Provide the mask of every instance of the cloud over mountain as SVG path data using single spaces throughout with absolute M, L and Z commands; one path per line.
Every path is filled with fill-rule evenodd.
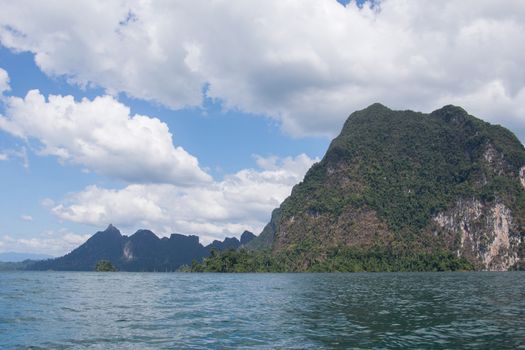
M 77 1 L 73 3 L 51 2 L 4 2 L 0 15 L 0 43 L 14 50 L 34 52 L 37 65 L 49 75 L 64 75 L 80 85 L 98 85 L 112 92 L 124 92 L 135 97 L 161 103 L 175 109 L 202 104 L 204 90 L 208 97 L 220 99 L 226 108 L 236 108 L 245 112 L 265 115 L 279 120 L 287 132 L 296 135 L 315 134 L 334 135 L 349 112 L 379 100 L 395 108 L 431 110 L 451 102 L 460 104 L 477 115 L 519 130 L 521 138 L 525 138 L 524 120 L 525 50 L 518 50 L 525 35 L 525 4 L 519 0 L 500 2 L 484 0 L 448 1 L 419 0 L 381 1 L 359 7 L 354 1 L 345 7 L 333 0 L 315 1 L 288 1 L 270 0 L 256 3 L 247 1 L 183 2 Z
M 21 237 L 16 237 L 9 235 L 0 235 L 0 249 L 14 251 L 36 253 L 44 253 L 56 256 L 66 253 L 77 246 L 85 242 L 90 236 L 89 234 L 79 235 L 64 229 L 56 231 L 47 231 L 35 236 L 27 238 Z
M 295 157 L 278 158 L 274 157 L 266 158 L 258 157 L 259 170 L 246 169 L 225 177 L 222 181 L 218 181 L 199 186 L 184 187 L 164 184 L 133 184 L 120 189 L 107 189 L 96 186 L 89 186 L 82 191 L 71 195 L 61 204 L 51 206 L 51 209 L 60 219 L 102 227 L 111 222 L 130 231 L 146 227 L 161 235 L 165 235 L 175 232 L 198 234 L 204 242 L 210 242 L 214 239 L 221 239 L 227 236 L 237 235 L 247 229 L 259 232 L 268 219 L 271 211 L 281 203 L 290 193 L 292 187 L 301 180 L 308 169 L 316 160 L 302 154 Z

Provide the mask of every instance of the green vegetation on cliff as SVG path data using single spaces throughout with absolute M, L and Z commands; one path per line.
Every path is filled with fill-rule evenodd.
M 348 207 L 359 208 L 365 207 L 375 211 L 392 232 L 420 232 L 428 225 L 433 215 L 448 208 L 456 199 L 474 197 L 489 201 L 501 198 L 516 210 L 516 217 L 525 225 L 525 194 L 518 180 L 520 168 L 525 164 L 525 153 L 519 140 L 509 131 L 499 126 L 494 126 L 469 115 L 459 107 L 447 106 L 429 115 L 408 111 L 392 111 L 378 103 L 364 110 L 352 114 L 345 124 L 341 133 L 331 144 L 323 160 L 310 169 L 303 182 L 295 187 L 292 195 L 281 206 L 282 216 L 288 217 L 309 213 L 336 217 Z M 301 232 L 301 236 L 307 236 L 314 232 Z
M 495 126 L 469 115 L 460 107 L 446 106 L 430 114 L 407 111 L 393 111 L 378 103 L 353 113 L 346 122 L 339 136 L 333 140 L 324 158 L 308 171 L 303 181 L 294 187 L 292 193 L 273 214 L 271 220 L 259 237 L 247 246 L 253 250 L 267 249 L 274 258 L 281 254 L 291 256 L 299 270 L 311 270 L 322 266 L 335 268 L 343 258 L 353 261 L 356 255 L 363 262 L 360 268 L 366 270 L 378 250 L 392 258 L 387 265 L 397 270 L 420 269 L 402 261 L 418 260 L 431 262 L 435 259 L 448 261 L 448 256 L 461 256 L 477 268 L 494 269 L 508 269 L 515 261 L 523 258 L 525 237 L 525 190 L 520 181 L 520 172 L 525 165 L 525 148 L 512 132 L 500 126 Z M 305 244 L 309 246 L 308 256 L 293 254 L 297 247 Z M 353 254 L 337 253 L 335 258 L 330 254 L 347 248 Z M 401 247 L 409 247 L 410 255 L 405 255 L 406 249 Z
M 464 258 L 459 258 L 448 252 L 435 252 L 430 254 L 418 253 L 399 255 L 383 248 L 371 249 L 366 251 L 343 247 L 329 249 L 322 254 L 316 255 L 310 251 L 298 250 L 292 252 L 272 254 L 268 251 L 249 251 L 242 249 L 237 251 L 233 250 L 213 254 L 200 263 L 195 262 L 190 266 L 185 267 L 180 271 L 189 272 L 302 272 L 384 272 L 407 271 L 457 271 L 474 270 L 475 266 Z

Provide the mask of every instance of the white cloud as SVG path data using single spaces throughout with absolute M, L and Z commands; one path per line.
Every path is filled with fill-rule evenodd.
M 5 251 L 11 251 L 31 253 L 48 254 L 54 256 L 60 256 L 70 251 L 86 241 L 91 235 L 87 234 L 83 235 L 71 232 L 65 229 L 62 229 L 56 232 L 50 231 L 35 237 L 25 238 L 15 238 L 10 235 L 4 235 L 0 237 L 0 247 Z
M 10 89 L 9 80 L 9 76 L 7 72 L 4 69 L 0 68 L 0 94 L 1 94 L 6 91 L 9 91 Z
M 509 92 L 502 81 L 496 80 L 487 83 L 474 90 L 469 94 L 458 96 L 449 95 L 441 100 L 458 105 L 466 106 L 467 110 L 472 114 L 482 116 L 486 116 L 486 120 L 494 123 L 513 126 L 512 131 L 521 136 L 522 142 L 525 142 L 525 88 L 518 91 L 514 96 L 510 96 Z
M 520 50 L 525 32 L 525 3 L 520 0 L 510 0 L 503 3 L 487 0 L 415 0 L 383 1 L 372 9 L 367 6 L 360 8 L 353 2 L 345 8 L 333 0 L 248 1 L 174 2 L 90 1 L 68 2 L 4 2 L 0 15 L 0 43 L 13 49 L 33 52 L 38 66 L 49 75 L 67 75 L 70 80 L 82 85 L 97 84 L 112 92 L 122 91 L 136 97 L 159 102 L 171 107 L 198 106 L 202 103 L 202 88 L 209 84 L 208 96 L 222 100 L 226 107 L 270 116 L 281 121 L 285 130 L 295 135 L 312 134 L 334 135 L 348 114 L 373 102 L 381 102 L 394 108 L 430 111 L 454 100 L 482 117 L 522 130 L 525 119 L 521 101 L 525 87 L 525 50 Z M 501 98 L 493 99 L 490 108 L 485 108 L 482 92 L 496 82 L 501 85 Z
M 211 177 L 200 168 L 197 159 L 188 153 L 181 147 L 174 147 L 171 134 L 167 125 L 158 119 L 140 115 L 130 115 L 129 108 L 109 96 L 97 97 L 93 100 L 83 99 L 77 102 L 72 96 L 49 96 L 48 100 L 36 90 L 30 90 L 25 98 L 11 97 L 6 98 L 5 117 L 0 116 L 0 129 L 24 139 L 37 139 L 41 144 L 40 154 L 57 156 L 61 161 L 79 164 L 93 171 L 132 182 L 149 183 L 170 183 L 184 185 L 211 181 Z
M 0 161 L 5 160 L 9 160 L 15 158 L 16 158 L 20 159 L 23 167 L 27 169 L 29 168 L 29 156 L 28 158 L 26 147 L 21 147 L 18 149 L 4 149 L 4 150 L 0 152 Z M 1 114 L 0 117 L 1 119 Z M 1 126 L 0 129 L 1 131 Z
M 21 220 L 31 222 L 29 221 L 33 221 L 33 217 L 29 215 L 25 214 L 23 215 L 21 215 L 20 218 Z
M 149 228 L 158 234 L 165 235 L 175 232 L 190 234 L 198 234 L 203 242 L 209 242 L 214 239 L 221 239 L 227 236 L 238 235 L 246 229 L 259 233 L 263 226 L 268 222 L 271 211 L 278 206 L 290 193 L 292 187 L 301 180 L 309 167 L 317 160 L 302 154 L 296 157 L 287 157 L 282 159 L 274 157 L 267 158 L 257 157 L 261 170 L 246 169 L 225 177 L 223 181 L 211 183 L 205 186 L 183 187 L 165 184 L 131 185 L 119 190 L 106 189 L 95 186 L 89 186 L 81 192 L 71 195 L 65 203 L 54 206 L 52 210 L 60 219 L 102 227 L 110 223 L 130 231 L 140 228 Z

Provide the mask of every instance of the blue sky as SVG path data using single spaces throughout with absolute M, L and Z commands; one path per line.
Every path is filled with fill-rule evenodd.
M 258 234 L 270 215 L 314 162 L 319 160 L 349 114 L 377 101 L 394 108 L 428 112 L 450 103 L 460 105 L 476 116 L 507 127 L 525 140 L 525 74 L 522 70 L 525 53 L 517 51 L 524 33 L 525 6 L 519 1 L 509 1 L 504 8 L 491 1 L 418 1 L 350 2 L 290 0 L 252 4 L 241 2 L 143 4 L 125 1 L 108 4 L 91 1 L 59 4 L 5 3 L 0 19 L 0 88 L 4 87 L 0 104 L 0 186 L 0 251 L 19 251 L 62 255 L 111 222 L 129 235 L 139 228 L 152 228 L 159 236 L 177 232 L 199 235 L 204 242 L 240 234 L 246 228 Z
M 291 137 L 282 132 L 277 122 L 265 117 L 222 108 L 220 101 L 205 99 L 200 107 L 174 110 L 161 105 L 118 94 L 118 100 L 130 107 L 131 113 L 153 116 L 163 120 L 177 139 L 177 143 L 199 159 L 199 163 L 216 180 L 221 180 L 226 175 L 248 168 L 257 168 L 256 156 L 271 157 L 293 156 L 304 153 L 313 158 L 322 157 L 330 140 L 325 137 Z M 0 167 L 4 180 L 0 185 L 6 200 L 0 201 L 0 212 L 1 232 L 12 238 L 26 238 L 53 236 L 60 232 L 81 233 L 83 238 L 101 228 L 61 220 L 52 214 L 43 203 L 49 199 L 59 199 L 70 193 L 94 184 L 104 187 L 123 187 L 126 183 L 113 178 L 86 171 L 76 165 L 59 163 L 54 156 L 38 156 L 39 140 L 24 141 L 0 131 L 0 149 L 7 153 L 26 153 L 10 155 L 9 160 L 0 162 Z M 68 83 L 64 77 L 49 77 L 36 66 L 33 53 L 14 52 L 2 46 L 0 50 L 1 67 L 8 72 L 10 79 L 10 90 L 4 94 L 10 96 L 24 96 L 29 90 L 37 89 L 44 95 L 73 95 L 77 101 L 83 98 L 92 99 L 104 93 L 100 87 L 84 88 Z M 45 249 L 45 253 L 54 253 L 54 249 Z

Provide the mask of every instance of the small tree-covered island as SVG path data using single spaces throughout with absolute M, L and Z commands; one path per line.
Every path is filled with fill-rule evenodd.
M 106 260 L 99 260 L 96 265 L 95 267 L 95 271 L 100 272 L 116 272 L 117 270 L 110 261 Z
M 203 247 L 196 236 L 173 235 L 169 238 L 159 238 L 150 231 L 142 230 L 127 238 L 112 226 L 96 234 L 84 244 L 64 257 L 33 263 L 27 269 L 48 270 L 93 270 L 97 261 L 104 259 L 120 271 L 264 272 L 309 271 L 398 271 L 513 270 L 525 268 L 525 149 L 514 134 L 501 126 L 492 125 L 470 115 L 460 107 L 446 106 L 429 114 L 407 111 L 394 111 L 378 103 L 350 115 L 341 132 L 331 143 L 323 159 L 311 167 L 303 181 L 294 187 L 290 196 L 272 213 L 270 221 L 258 236 L 245 232 L 241 238 L 228 238 Z

